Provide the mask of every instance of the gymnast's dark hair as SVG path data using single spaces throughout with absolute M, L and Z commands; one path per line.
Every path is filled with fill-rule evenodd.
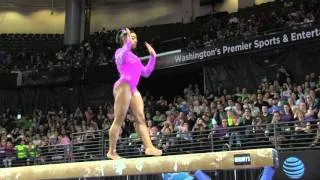
M 116 38 L 116 43 L 120 45 L 121 47 L 123 44 L 123 39 L 126 35 L 127 37 L 127 33 L 125 29 L 122 29 L 117 33 Z M 130 32 L 133 33 L 133 31 Z
M 125 35 L 127 34 L 125 30 L 126 29 L 122 29 L 117 33 L 116 38 L 116 43 L 122 46 L 123 44 L 122 40 Z

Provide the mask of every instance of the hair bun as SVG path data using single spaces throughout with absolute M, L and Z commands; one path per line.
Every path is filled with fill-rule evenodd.
M 117 44 L 121 44 L 123 42 L 121 42 L 123 37 L 126 33 L 125 29 L 119 29 L 121 30 L 117 33 L 116 38 L 116 42 Z

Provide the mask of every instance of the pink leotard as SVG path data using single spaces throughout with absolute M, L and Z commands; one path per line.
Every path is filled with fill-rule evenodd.
M 123 46 L 123 47 L 116 50 L 115 55 L 115 60 L 118 72 L 119 72 L 120 78 L 115 82 L 114 87 L 114 88 L 118 86 L 119 84 L 123 83 L 127 83 L 130 87 L 132 94 L 137 90 L 137 86 L 139 82 L 141 76 L 145 77 L 149 77 L 154 69 L 155 65 L 156 58 L 152 54 L 150 57 L 147 65 L 145 66 L 143 65 L 141 61 L 131 50 L 132 46 L 132 42 L 131 41 L 127 41 Z

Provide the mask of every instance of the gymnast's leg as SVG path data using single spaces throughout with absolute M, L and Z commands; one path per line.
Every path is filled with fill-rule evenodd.
M 113 160 L 121 158 L 117 153 L 116 150 L 117 141 L 119 137 L 120 131 L 120 129 L 125 118 L 129 107 L 131 98 L 132 96 L 131 91 L 129 85 L 125 83 L 122 83 L 115 87 L 114 94 L 115 99 L 114 104 L 114 120 L 109 131 L 109 150 L 107 154 L 107 157 Z
M 145 120 L 144 109 L 144 104 L 140 93 L 136 90 L 133 95 L 131 99 L 130 107 L 133 114 L 136 120 L 136 128 L 139 134 L 142 139 L 143 143 L 145 147 L 145 154 L 148 155 L 158 156 L 162 155 L 162 151 L 158 149 L 152 144 L 148 131 Z

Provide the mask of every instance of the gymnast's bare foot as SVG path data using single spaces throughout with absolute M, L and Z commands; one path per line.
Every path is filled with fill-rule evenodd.
M 145 153 L 146 155 L 155 156 L 161 156 L 162 154 L 162 150 L 160 150 L 154 147 L 150 148 L 146 148 Z
M 108 151 L 107 156 L 107 158 L 111 160 L 116 160 L 121 159 L 123 158 L 116 153 L 109 153 Z

